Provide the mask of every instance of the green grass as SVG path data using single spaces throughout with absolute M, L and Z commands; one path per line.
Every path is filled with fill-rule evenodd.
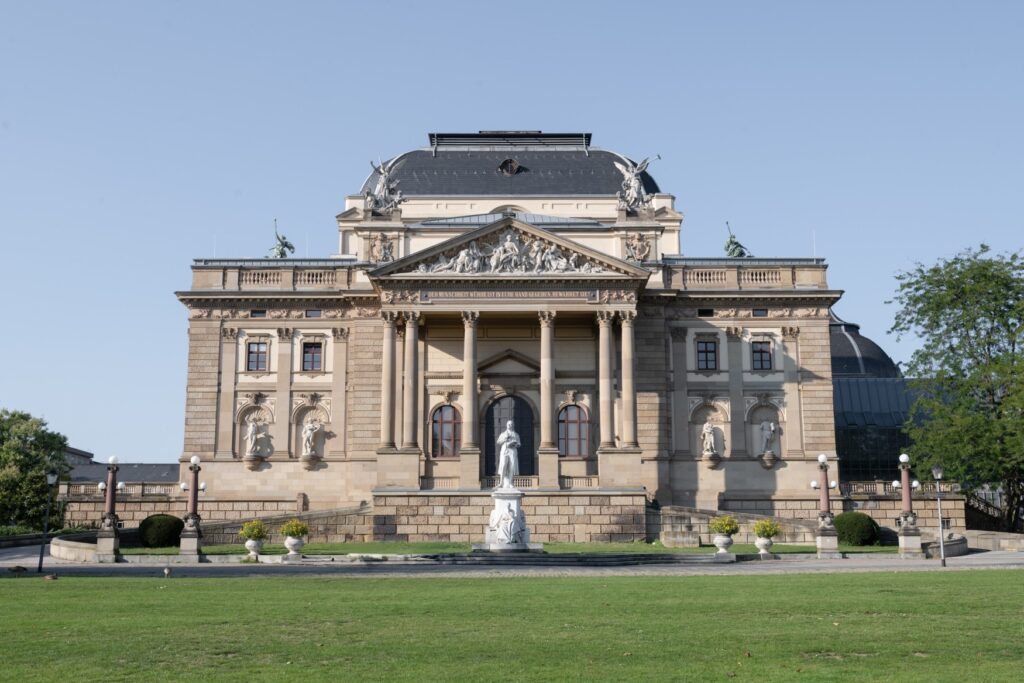
M 309 543 L 302 549 L 305 555 L 363 553 L 382 554 L 452 554 L 467 553 L 471 551 L 471 543 L 382 541 L 362 543 Z M 667 548 L 659 544 L 641 543 L 544 543 L 544 550 L 549 553 L 583 553 L 594 554 L 617 553 L 712 553 L 717 549 L 713 546 L 702 546 L 698 548 Z M 126 555 L 174 555 L 178 552 L 176 547 L 154 548 L 122 547 L 121 552 Z M 897 546 L 840 546 L 840 552 L 859 553 L 897 553 Z M 204 553 L 212 555 L 245 554 L 246 550 L 241 544 L 204 546 Z M 814 545 L 788 545 L 774 544 L 772 551 L 779 554 L 816 552 Z M 756 554 L 759 550 L 752 544 L 734 544 L 729 551 L 741 554 Z M 261 554 L 271 555 L 287 553 L 283 545 L 265 545 Z
M 1 679 L 25 683 L 57 681 L 497 681 L 691 680 L 696 681 L 1019 681 L 1024 644 L 1024 571 L 1002 571 L 663 577 L 412 579 L 263 577 L 237 579 L 63 578 L 52 583 L 31 577 L 0 579 L 0 637 Z

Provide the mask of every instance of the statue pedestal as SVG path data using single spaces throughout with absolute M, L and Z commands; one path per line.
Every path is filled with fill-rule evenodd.
M 922 539 L 920 530 L 915 526 L 907 526 L 906 524 L 900 528 L 898 533 L 899 555 L 902 559 L 924 559 L 925 557 L 922 546 Z
M 100 563 L 117 563 L 119 554 L 119 531 L 115 528 L 110 529 L 102 529 L 97 532 L 96 557 L 96 561 Z
M 187 529 L 181 532 L 180 539 L 179 555 L 184 556 L 188 556 L 194 558 L 198 558 L 201 553 L 201 534 L 198 529 Z
M 485 538 L 485 543 L 472 545 L 474 551 L 505 552 L 535 552 L 542 551 L 542 544 L 530 542 L 530 532 L 527 526 L 522 506 L 523 493 L 515 488 L 498 488 L 491 493 L 494 504 Z

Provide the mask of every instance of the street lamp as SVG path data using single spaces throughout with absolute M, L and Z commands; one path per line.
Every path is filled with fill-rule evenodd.
M 838 539 L 836 530 L 834 526 L 830 502 L 829 489 L 837 488 L 837 482 L 828 478 L 828 456 L 823 453 L 817 457 L 819 472 L 819 478 L 810 482 L 811 489 L 820 491 L 818 519 L 818 527 L 816 537 L 816 544 L 819 558 L 830 557 L 838 557 Z
M 205 482 L 200 483 L 199 478 L 201 460 L 199 456 L 195 455 L 190 458 L 191 481 L 187 485 L 184 481 L 180 485 L 181 489 L 188 492 L 188 499 L 186 515 L 184 520 L 185 524 L 181 536 L 179 552 L 184 555 L 198 555 L 201 548 L 201 518 L 198 512 L 198 497 L 200 492 L 205 492 Z
M 910 559 L 921 557 L 921 538 L 920 531 L 917 527 L 917 515 L 913 512 L 912 501 L 913 490 L 920 487 L 920 483 L 915 480 L 910 482 L 910 456 L 904 453 L 899 456 L 899 467 L 901 474 L 901 479 L 892 481 L 893 490 L 900 490 L 902 494 L 902 501 L 898 534 L 899 550 L 901 558 Z
M 941 566 L 946 568 L 946 560 L 944 550 L 944 535 L 941 502 L 942 495 L 941 490 L 941 483 L 943 476 L 943 468 L 939 465 L 934 465 L 931 469 L 932 475 L 936 483 L 936 496 L 938 516 L 938 528 L 940 547 Z
M 101 520 L 101 527 L 97 534 L 97 560 L 101 562 L 116 562 L 119 551 L 119 536 L 118 525 L 119 521 L 116 511 L 116 503 L 117 493 L 125 490 L 124 482 L 117 482 L 118 462 L 117 456 L 111 456 L 108 461 L 106 482 L 99 482 L 98 490 L 105 495 L 104 513 Z
M 41 573 L 43 568 L 44 551 L 47 544 L 49 518 L 51 510 L 53 494 L 53 489 L 58 479 L 58 475 L 56 471 L 51 469 L 46 475 L 46 480 L 48 487 L 48 501 L 44 521 L 43 534 L 40 548 L 37 572 Z

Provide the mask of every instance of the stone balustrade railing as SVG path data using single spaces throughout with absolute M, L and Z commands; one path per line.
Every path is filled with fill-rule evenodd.
M 891 481 L 844 481 L 839 484 L 840 493 L 845 496 L 883 496 L 900 497 L 901 493 L 899 489 L 893 487 Z M 921 486 L 913 492 L 916 496 L 933 495 L 937 492 L 936 482 L 921 482 Z M 960 493 L 961 489 L 959 483 L 944 481 L 940 483 L 940 490 L 944 493 Z
M 677 257 L 665 257 L 671 287 L 686 290 L 735 290 L 758 289 L 827 289 L 824 260 L 813 258 L 796 259 L 740 258 L 718 258 L 696 259 Z
M 193 264 L 193 290 L 218 290 L 222 291 L 257 290 L 289 291 L 300 290 L 327 290 L 351 284 L 351 259 L 198 259 Z
M 517 476 L 513 478 L 513 485 L 519 489 L 530 489 L 537 488 L 539 484 L 539 478 L 536 476 Z M 499 477 L 495 476 L 481 478 L 481 489 L 492 489 L 497 487 L 499 483 Z
M 180 492 L 179 485 L 171 483 L 134 482 L 125 484 L 125 488 L 118 492 L 118 499 L 124 499 L 143 498 L 149 496 L 174 496 Z M 79 498 L 102 498 L 104 494 L 99 491 L 98 483 L 87 482 L 89 483 L 73 483 L 61 485 L 62 493 L 68 497 Z

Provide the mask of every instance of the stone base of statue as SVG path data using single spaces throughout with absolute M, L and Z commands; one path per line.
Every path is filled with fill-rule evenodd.
M 118 561 L 119 553 L 119 533 L 117 529 L 102 529 L 97 532 L 96 561 L 100 563 L 114 563 Z
M 184 556 L 198 557 L 201 552 L 201 534 L 196 530 L 185 530 L 181 532 L 180 539 L 179 555 Z
M 831 513 L 819 513 L 818 521 L 819 525 L 816 535 L 817 558 L 821 559 L 841 559 L 842 555 L 838 550 L 838 535 L 833 523 Z
M 542 552 L 542 544 L 530 542 L 530 531 L 526 525 L 525 514 L 522 507 L 523 493 L 517 489 L 509 487 L 495 489 L 491 494 L 494 504 L 483 544 L 473 544 L 473 551 L 506 552 Z

